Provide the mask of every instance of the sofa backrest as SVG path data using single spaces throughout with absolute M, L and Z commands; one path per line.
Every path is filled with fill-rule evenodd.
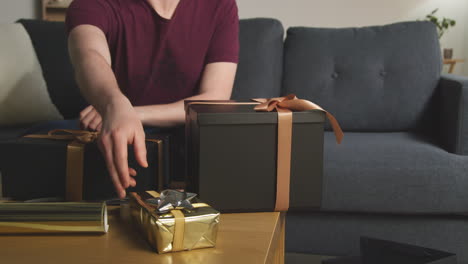
M 81 95 L 78 87 L 75 81 L 74 75 L 74 71 L 69 58 L 67 40 L 65 26 L 63 22 L 52 22 L 37 20 L 19 20 L 18 22 L 22 24 L 28 33 L 32 42 L 43 71 L 44 78 L 47 84 L 48 91 L 53 103 L 58 109 L 65 119 L 77 118 L 81 110 L 86 106 L 86 102 Z
M 240 21 L 240 60 L 234 88 L 232 98 L 237 99 L 246 99 L 256 97 L 272 97 L 280 95 L 281 86 L 282 60 L 284 30 L 279 20 L 269 19 L 248 19 Z M 36 53 L 39 60 L 51 99 L 65 119 L 77 118 L 80 111 L 87 105 L 80 93 L 74 78 L 73 69 L 68 54 L 65 26 L 63 22 L 51 22 L 35 20 L 19 20 L 30 36 Z
M 52 102 L 48 93 L 42 70 L 28 34 L 21 25 L 15 24 L 1 24 L 0 29 L 0 127 L 14 126 L 46 121 L 62 118 L 59 112 Z
M 245 99 L 263 97 L 276 97 L 280 95 L 282 78 L 283 52 L 284 28 L 279 20 L 262 18 L 255 19 L 245 19 L 240 21 L 240 59 L 232 96 L 233 99 Z
M 345 131 L 407 131 L 416 127 L 429 103 L 440 78 L 441 66 L 441 56 L 438 38 L 435 26 L 429 22 L 404 22 L 385 26 L 336 29 L 295 27 L 288 30 L 284 53 L 283 94 L 295 93 L 298 97 L 314 101 L 335 115 Z

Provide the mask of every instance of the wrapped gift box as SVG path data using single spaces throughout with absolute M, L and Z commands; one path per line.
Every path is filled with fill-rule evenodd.
M 316 110 L 297 111 L 300 107 L 291 113 L 292 120 L 290 137 L 281 131 L 284 124 L 280 125 L 278 112 L 258 111 L 259 103 L 252 102 L 214 101 L 186 101 L 186 123 L 188 172 L 187 189 L 199 194 L 202 199 L 222 212 L 238 212 L 261 211 L 308 210 L 320 208 L 322 195 L 323 153 L 324 122 L 328 113 L 308 101 L 299 100 Z M 341 140 L 341 131 L 336 123 L 337 137 Z M 289 96 L 287 101 L 296 97 Z M 291 163 L 288 170 L 287 163 Z M 279 188 L 283 193 L 279 194 Z
M 214 247 L 216 243 L 217 234 L 219 222 L 219 212 L 206 204 L 197 202 L 192 204 L 193 208 L 189 210 L 185 208 L 174 208 L 163 213 L 157 212 L 157 206 L 148 202 L 148 199 L 153 199 L 159 197 L 159 193 L 152 191 L 146 191 L 148 192 L 130 193 L 130 211 L 131 217 L 143 235 L 153 248 L 159 253 L 164 253 Z
M 81 143 L 73 139 L 60 139 L 40 138 L 42 135 L 35 135 L 39 138 L 30 138 L 24 137 L 17 139 L 0 142 L 0 170 L 2 175 L 3 195 L 16 200 L 24 200 L 47 197 L 63 197 L 70 201 L 94 201 L 112 199 L 117 197 L 112 182 L 108 173 L 105 161 L 98 147 L 96 142 Z M 136 177 L 137 185 L 127 191 L 138 191 L 159 189 L 164 180 L 164 165 L 163 158 L 165 138 L 147 137 L 146 145 L 149 168 L 141 168 L 135 160 L 132 146 L 128 147 L 129 161 L 129 166 L 135 169 L 139 175 Z M 57 135 L 66 137 L 70 135 Z

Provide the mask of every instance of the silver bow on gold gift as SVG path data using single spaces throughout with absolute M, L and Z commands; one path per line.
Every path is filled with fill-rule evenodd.
M 157 207 L 156 211 L 159 213 L 167 213 L 174 209 L 182 209 L 193 210 L 194 208 L 192 204 L 191 205 L 191 200 L 197 196 L 197 194 L 178 191 L 176 190 L 166 190 L 161 193 L 160 197 L 147 199 L 146 202 L 150 204 L 156 205 Z

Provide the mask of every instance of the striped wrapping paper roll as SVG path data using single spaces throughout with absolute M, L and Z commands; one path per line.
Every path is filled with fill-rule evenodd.
M 59 233 L 94 233 L 99 234 L 108 233 L 107 209 L 105 203 L 0 203 L 0 234 L 37 234 L 51 233 L 55 234 Z

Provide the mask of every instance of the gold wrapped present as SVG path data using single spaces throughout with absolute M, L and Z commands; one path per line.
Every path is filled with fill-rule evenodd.
M 175 252 L 203 248 L 215 247 L 219 221 L 219 212 L 208 205 L 203 203 L 190 203 L 185 193 L 174 191 L 163 191 L 161 195 L 154 191 L 146 191 L 148 192 L 134 193 L 130 193 L 130 207 L 131 217 L 153 248 L 159 253 Z M 169 196 L 167 192 L 178 194 L 185 195 L 185 198 L 179 200 L 177 204 L 173 202 L 168 202 L 164 199 L 164 195 Z

